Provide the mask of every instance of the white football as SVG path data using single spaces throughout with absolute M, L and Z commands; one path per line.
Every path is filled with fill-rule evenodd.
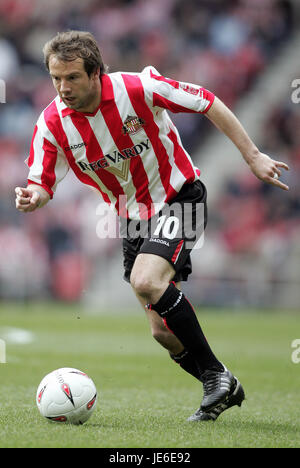
M 36 403 L 41 415 L 50 420 L 57 422 L 64 422 L 77 425 L 85 423 L 90 417 L 95 409 L 97 401 L 97 390 L 92 380 L 83 372 L 77 369 L 71 368 L 60 368 L 46 375 L 42 380 L 38 387 L 36 395 Z

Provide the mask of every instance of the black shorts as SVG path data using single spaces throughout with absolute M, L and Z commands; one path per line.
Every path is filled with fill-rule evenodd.
M 149 220 L 141 223 L 145 223 L 142 229 L 138 224 L 139 229 L 135 230 L 136 234 L 132 235 L 132 229 L 126 232 L 126 236 L 123 235 L 124 275 L 124 279 L 129 283 L 133 265 L 138 254 L 143 253 L 147 253 L 157 255 L 164 258 L 169 261 L 176 271 L 172 281 L 178 282 L 187 280 L 188 276 L 192 271 L 192 267 L 190 255 L 191 250 L 200 243 L 203 236 L 207 221 L 207 205 L 206 201 L 207 195 L 205 186 L 202 182 L 197 181 L 191 184 L 186 184 L 172 201 L 167 205 L 156 215 Z M 131 221 L 126 222 L 129 225 Z

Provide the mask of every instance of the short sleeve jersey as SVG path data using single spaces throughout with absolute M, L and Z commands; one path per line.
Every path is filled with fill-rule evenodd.
M 214 94 L 203 87 L 170 79 L 160 75 L 154 67 L 148 66 L 140 73 L 127 73 L 117 72 L 101 76 L 101 101 L 99 107 L 92 113 L 82 113 L 67 107 L 58 95 L 41 114 L 35 127 L 31 144 L 30 154 L 27 160 L 29 170 L 28 183 L 40 184 L 52 198 L 58 184 L 71 168 L 80 181 L 97 189 L 103 198 L 119 215 L 132 219 L 147 219 L 161 210 L 163 206 L 173 199 L 184 184 L 193 182 L 199 179 L 200 172 L 183 146 L 178 132 L 167 111 L 173 112 L 206 113 L 214 102 Z

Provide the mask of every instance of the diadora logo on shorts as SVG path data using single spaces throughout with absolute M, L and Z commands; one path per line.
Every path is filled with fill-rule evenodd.
M 105 169 L 124 180 L 128 179 L 130 159 L 143 154 L 143 152 L 150 149 L 149 142 L 149 138 L 131 147 L 120 150 L 115 150 L 111 153 L 108 153 L 104 155 L 99 159 L 93 162 L 89 162 L 79 161 L 77 163 L 80 167 L 82 171 L 91 171 L 95 172 L 101 169 Z

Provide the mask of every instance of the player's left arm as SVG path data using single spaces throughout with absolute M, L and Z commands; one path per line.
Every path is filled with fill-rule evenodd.
M 240 122 L 233 113 L 219 98 L 216 97 L 212 105 L 205 115 L 212 121 L 217 128 L 230 138 L 230 139 L 240 151 L 244 159 L 251 169 L 255 176 L 263 181 L 271 184 L 285 190 L 289 190 L 289 187 L 277 178 L 281 175 L 281 168 L 288 170 L 290 169 L 286 163 L 274 160 L 267 155 L 260 152 L 249 136 Z

